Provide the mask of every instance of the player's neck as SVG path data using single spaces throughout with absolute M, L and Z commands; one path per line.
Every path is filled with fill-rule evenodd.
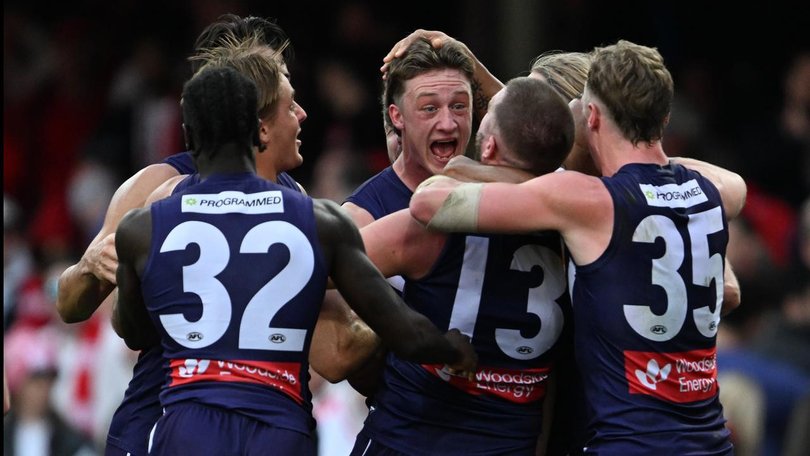
M 600 167 L 602 176 L 613 176 L 622 166 L 633 163 L 665 165 L 668 163 L 668 159 L 664 152 L 660 141 L 656 141 L 650 144 L 645 142 L 641 142 L 635 145 L 624 139 L 613 144 L 609 144 L 604 147 L 600 159 Z
M 213 174 L 232 174 L 252 172 L 256 172 L 255 163 L 251 155 L 246 154 L 239 150 L 239 146 L 235 144 L 226 144 L 213 154 L 208 154 L 202 153 L 197 159 L 198 171 L 201 177 L 205 178 Z
M 272 163 L 268 163 L 261 160 L 262 156 L 257 156 L 256 165 L 256 172 L 258 176 L 266 180 L 276 183 L 277 179 L 279 173 L 276 166 Z
M 409 155 L 403 151 L 392 165 L 393 170 L 404 184 L 412 191 L 413 191 L 426 179 L 432 175 L 429 171 L 420 166 L 416 160 L 412 158 L 409 161 Z

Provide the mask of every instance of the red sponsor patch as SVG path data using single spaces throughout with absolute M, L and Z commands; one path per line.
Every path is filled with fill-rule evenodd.
M 686 403 L 712 398 L 717 392 L 716 348 L 706 349 L 675 353 L 664 353 L 629 351 L 624 351 L 625 365 L 625 372 L 630 394 L 643 394 L 650 395 L 665 401 L 679 403 Z
M 240 382 L 257 384 L 275 388 L 288 395 L 299 404 L 303 403 L 300 380 L 297 375 L 302 366 L 298 363 L 290 363 L 232 360 L 228 361 L 197 359 L 173 359 L 170 364 L 171 372 L 171 387 L 197 382 L 207 381 L 226 382 Z
M 548 377 L 551 368 L 517 369 L 509 369 L 480 366 L 475 375 L 475 379 L 471 382 L 464 377 L 450 375 L 442 365 L 434 364 L 422 364 L 423 368 L 433 375 L 438 377 L 455 387 L 462 390 L 471 395 L 489 395 L 496 396 L 510 402 L 523 404 L 538 401 L 545 397 Z

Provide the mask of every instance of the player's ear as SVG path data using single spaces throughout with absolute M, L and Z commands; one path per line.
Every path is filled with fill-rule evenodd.
M 401 113 L 399 107 L 395 104 L 391 104 L 388 108 L 388 113 L 392 124 L 397 130 L 401 132 L 403 128 L 404 124 Z
M 265 150 L 270 140 L 270 127 L 268 122 L 265 122 L 262 118 L 258 118 L 258 128 L 256 136 L 257 146 L 260 153 Z
M 496 160 L 497 160 L 499 151 L 497 141 L 495 136 L 491 134 L 484 136 L 479 152 L 478 150 L 479 158 L 478 156 L 479 161 L 485 164 L 491 163 Z
M 260 132 L 262 128 L 262 120 L 258 117 L 257 122 L 258 124 L 253 137 L 253 145 L 257 147 L 259 152 L 263 152 L 266 148 L 266 145 L 262 144 L 260 136 Z
M 191 130 L 191 126 L 189 126 L 184 123 L 181 124 L 183 130 L 183 134 L 184 140 L 187 150 L 192 151 L 196 148 L 193 142 L 193 136 Z

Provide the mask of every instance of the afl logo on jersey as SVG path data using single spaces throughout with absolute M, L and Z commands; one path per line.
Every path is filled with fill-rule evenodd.
M 194 342 L 201 341 L 203 338 L 203 334 L 199 332 L 189 332 L 186 337 L 188 341 Z
M 286 337 L 282 334 L 278 333 L 274 333 L 276 334 L 273 334 L 268 337 L 269 341 L 278 344 L 283 343 L 286 341 Z
M 531 347 L 527 346 L 520 346 L 516 348 L 516 352 L 522 355 L 526 355 L 530 354 L 534 351 Z
M 658 335 L 662 335 L 666 333 L 668 331 L 667 330 L 666 326 L 660 325 L 655 325 L 650 328 L 650 331 L 654 334 Z

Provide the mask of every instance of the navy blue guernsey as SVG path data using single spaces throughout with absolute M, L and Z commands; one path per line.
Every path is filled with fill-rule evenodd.
M 479 365 L 474 380 L 448 375 L 441 365 L 421 365 L 403 361 L 392 354 L 388 355 L 383 382 L 363 430 L 374 440 L 404 454 L 437 455 L 534 454 L 542 422 L 542 402 L 546 394 L 548 376 L 553 366 L 558 346 L 569 326 L 570 306 L 563 269 L 560 237 L 555 233 L 535 235 L 508 236 L 456 234 L 448 236 L 446 244 L 431 271 L 419 280 L 406 279 L 403 297 L 408 304 L 427 317 L 440 329 L 457 328 L 470 337 L 479 357 Z
M 350 202 L 368 211 L 375 220 L 408 207 L 413 193 L 401 180 L 390 166 L 366 181 L 351 194 L 344 202 Z
M 166 372 L 164 364 L 162 347 L 156 346 L 139 353 L 138 359 L 133 369 L 133 375 L 121 403 L 112 417 L 107 439 L 107 445 L 129 452 L 133 456 L 147 455 L 148 437 L 151 429 L 162 413 L 159 396 L 162 387 L 166 381 Z M 184 179 L 174 188 L 173 193 L 181 192 L 187 187 L 199 182 L 199 177 L 196 173 L 196 168 L 190 153 L 184 152 L 170 156 L 163 162 L 171 165 L 182 174 L 194 173 Z M 287 175 L 282 173 L 278 177 L 278 184 L 300 193 L 299 185 Z
M 314 427 L 311 411 L 311 395 L 308 388 L 308 353 L 312 333 L 324 295 L 327 275 L 318 239 L 312 200 L 304 195 L 260 178 L 251 173 L 212 176 L 152 205 L 152 246 L 142 278 L 143 299 L 162 338 L 163 356 L 170 374 L 160 394 L 161 404 L 166 408 L 177 402 L 190 401 L 239 413 L 270 425 L 308 434 Z
M 575 352 L 590 409 L 589 427 L 593 437 L 586 448 L 586 454 L 694 454 L 709 455 L 732 454 L 732 448 L 718 396 L 716 360 L 716 339 L 723 295 L 724 260 L 728 238 L 728 228 L 717 188 L 699 174 L 678 165 L 629 164 L 622 167 L 614 176 L 601 178 L 612 198 L 614 206 L 613 234 L 605 253 L 590 265 L 576 266 L 570 278 L 575 322 Z
M 186 174 L 191 174 L 196 173 L 196 165 L 190 152 L 189 151 L 174 154 L 164 159 L 162 163 L 168 164 L 175 168 L 181 175 Z
M 403 209 L 408 208 L 413 193 L 402 181 L 390 165 L 374 176 L 370 178 L 360 186 L 349 196 L 343 202 L 350 202 L 369 212 L 375 220 Z M 405 280 L 400 276 L 394 276 L 387 279 L 394 289 L 401 295 Z
M 190 152 L 182 152 L 180 153 L 174 154 L 164 159 L 162 163 L 168 164 L 175 168 L 181 175 L 196 174 L 196 166 Z M 301 190 L 297 183 L 290 175 L 285 172 L 280 172 L 277 176 L 276 182 L 281 185 L 300 192 Z

